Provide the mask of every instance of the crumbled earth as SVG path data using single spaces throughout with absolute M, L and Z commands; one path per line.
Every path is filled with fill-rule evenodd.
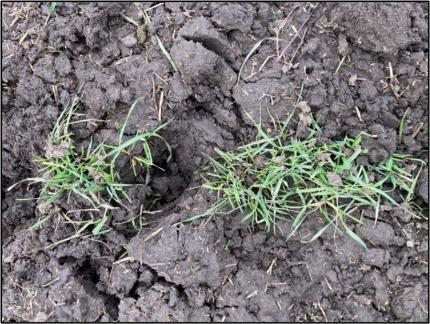
M 146 27 L 140 10 L 134 3 L 57 3 L 55 11 L 45 25 L 49 3 L 2 3 L 2 321 L 428 321 L 428 223 L 384 201 L 376 224 L 371 211 L 362 210 L 363 224 L 353 229 L 369 246 L 367 251 L 347 236 L 328 231 L 311 243 L 305 244 L 321 226 L 319 217 L 309 217 L 297 234 L 286 241 L 291 225 L 289 220 L 280 222 L 275 233 L 248 227 L 239 213 L 186 223 L 181 221 L 205 211 L 216 200 L 214 194 L 201 188 L 200 171 L 216 148 L 231 150 L 249 141 L 256 132 L 252 125 L 261 121 L 268 131 L 292 113 L 294 102 L 301 102 L 288 131 L 300 137 L 306 136 L 306 122 L 312 112 L 322 130 L 321 142 L 329 142 L 364 131 L 369 134 L 362 145 L 370 151 L 363 163 L 377 163 L 396 151 L 428 161 L 428 3 L 235 3 L 201 2 L 141 3 L 152 19 Z M 71 126 L 78 146 L 86 146 L 91 139 L 113 143 L 132 103 L 140 97 L 126 132 L 126 137 L 172 120 L 160 133 L 172 147 L 172 159 L 166 163 L 167 151 L 162 141 L 153 140 L 154 160 L 163 170 L 152 170 L 150 184 L 129 189 L 134 214 L 154 200 L 159 213 L 145 214 L 145 225 L 140 231 L 125 221 L 131 216 L 121 209 L 112 216 L 113 230 L 103 236 L 64 240 L 77 230 L 54 216 L 39 229 L 29 231 L 43 207 L 33 201 L 19 202 L 17 198 L 37 198 L 38 187 L 21 185 L 8 192 L 6 188 L 26 177 L 38 175 L 34 157 L 45 153 L 47 137 L 59 114 L 84 86 L 79 111 L 85 118 L 100 120 Z M 413 203 L 428 214 L 428 167 L 423 168 Z M 127 157 L 118 161 L 122 177 L 129 183 L 142 183 L 130 170 Z M 243 67 L 238 81 L 239 69 L 257 41 L 278 36 L 283 41 L 264 40 Z M 176 70 L 159 48 L 156 34 L 171 55 Z M 300 33 L 278 62 L 277 55 L 296 34 Z M 61 200 L 55 208 L 67 212 L 72 204 Z M 399 134 L 400 121 L 407 110 L 402 138 Z M 138 22 L 139 28 L 124 19 L 124 15 Z

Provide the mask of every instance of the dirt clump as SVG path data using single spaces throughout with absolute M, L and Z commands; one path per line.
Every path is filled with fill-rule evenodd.
M 404 49 L 411 45 L 420 42 L 420 34 L 424 33 L 420 20 L 424 19 L 422 10 L 418 10 L 411 5 L 376 3 L 362 3 L 357 6 L 346 3 L 335 7 L 332 12 L 332 19 L 344 29 L 347 36 L 351 38 L 357 46 L 367 51 L 396 55 L 400 49 Z

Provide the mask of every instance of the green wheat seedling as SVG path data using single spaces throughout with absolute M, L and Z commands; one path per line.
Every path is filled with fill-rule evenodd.
M 366 246 L 362 239 L 350 228 L 350 223 L 361 224 L 362 218 L 358 211 L 366 207 L 373 209 L 377 221 L 381 203 L 387 201 L 404 209 L 390 194 L 394 190 L 399 189 L 405 193 L 404 199 L 407 203 L 413 198 L 414 190 L 424 161 L 400 154 L 394 154 L 387 160 L 375 166 L 369 165 L 361 165 L 357 162 L 360 156 L 366 156 L 367 152 L 361 146 L 362 136 L 369 136 L 363 132 L 354 138 L 349 138 L 329 144 L 318 144 L 316 136 L 319 131 L 319 126 L 315 122 L 307 140 L 290 138 L 283 132 L 276 136 L 270 136 L 257 124 L 258 134 L 256 140 L 231 152 L 226 152 L 216 149 L 217 158 L 210 158 L 210 164 L 204 177 L 204 187 L 216 192 L 218 199 L 209 210 L 202 214 L 191 217 L 186 221 L 194 220 L 203 217 L 240 211 L 244 216 L 242 221 L 249 221 L 252 225 L 263 224 L 268 231 L 275 227 L 279 220 L 289 217 L 293 219 L 291 231 L 288 238 L 295 234 L 305 220 L 318 212 L 325 223 L 308 242 L 314 241 L 332 225 L 337 232 L 344 232 L 365 248 Z M 414 175 L 405 168 L 410 163 L 421 164 L 420 171 Z M 416 214 L 407 208 L 408 213 Z M 280 128 L 285 130 L 285 124 Z
M 88 119 L 84 120 L 72 121 L 80 102 L 80 98 L 76 98 L 61 114 L 48 138 L 45 156 L 38 157 L 35 161 L 39 167 L 40 177 L 26 178 L 7 189 L 10 190 L 22 182 L 28 182 L 32 184 L 40 184 L 41 188 L 36 201 L 42 202 L 46 205 L 52 204 L 65 196 L 70 203 L 71 196 L 85 200 L 90 206 L 92 219 L 85 221 L 74 221 L 68 218 L 66 222 L 80 224 L 79 233 L 92 225 L 94 234 L 100 234 L 108 221 L 107 211 L 115 208 L 113 202 L 126 208 L 124 200 L 131 203 L 125 189 L 129 184 L 122 183 L 115 163 L 119 156 L 125 154 L 130 155 L 136 145 L 143 144 L 143 153 L 139 156 L 132 156 L 134 174 L 137 163 L 146 171 L 147 181 L 149 174 L 149 168 L 154 166 L 152 155 L 148 140 L 155 137 L 163 139 L 171 156 L 169 144 L 157 133 L 168 124 L 166 123 L 151 131 L 143 132 L 138 132 L 128 140 L 123 141 L 123 136 L 129 119 L 139 99 L 132 104 L 125 121 L 119 132 L 118 145 L 109 145 L 102 143 L 94 148 L 92 140 L 86 148 L 76 149 L 69 127 L 73 123 L 90 121 Z M 51 215 L 46 215 L 31 227 L 37 227 L 49 219 Z
M 407 114 L 408 114 L 409 110 L 409 108 L 407 108 L 400 121 L 399 130 L 398 141 L 399 145 L 402 141 L 404 130 L 404 126 Z
M 46 26 L 50 18 L 55 12 L 55 10 L 57 3 L 53 1 L 53 2 L 50 3 L 48 10 L 48 14 L 45 21 L 44 26 Z

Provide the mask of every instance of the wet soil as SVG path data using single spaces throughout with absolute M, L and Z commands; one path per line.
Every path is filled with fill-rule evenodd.
M 307 102 L 323 131 L 321 141 L 330 142 L 363 131 L 375 135 L 363 144 L 370 152 L 366 163 L 376 163 L 394 152 L 410 154 L 428 161 L 428 3 L 205 3 L 144 3 L 152 19 L 146 31 L 129 23 L 123 15 L 143 24 L 143 17 L 133 3 L 58 3 L 54 14 L 44 27 L 49 3 L 2 3 L 2 321 L 287 321 L 428 321 L 428 224 L 426 220 L 413 218 L 388 203 L 384 204 L 376 224 L 370 211 L 363 210 L 364 224 L 354 228 L 370 248 L 366 251 L 348 237 L 328 232 L 312 243 L 302 244 L 321 226 L 318 215 L 309 218 L 297 235 L 286 241 L 291 222 L 282 220 L 276 233 L 266 233 L 263 228 L 249 228 L 238 213 L 179 225 L 179 221 L 206 210 L 217 197 L 201 188 L 199 172 L 215 148 L 230 150 L 250 140 L 255 132 L 252 119 L 259 121 L 270 131 L 274 121 L 288 117 L 303 85 L 302 100 Z M 171 161 L 165 162 L 167 153 L 162 143 L 153 141 L 154 159 L 165 171 L 153 171 L 150 183 L 131 192 L 134 211 L 154 200 L 152 208 L 163 212 L 146 216 L 147 225 L 139 232 L 129 224 L 115 226 L 113 231 L 98 237 L 87 236 L 57 244 L 74 233 L 74 228 L 54 218 L 36 231 L 27 231 L 39 214 L 34 202 L 17 202 L 16 198 L 37 196 L 37 186 L 28 190 L 24 185 L 8 193 L 5 188 L 24 178 L 37 175 L 33 157 L 43 154 L 47 136 L 59 114 L 84 82 L 84 93 L 80 113 L 106 122 L 72 126 L 78 145 L 86 145 L 90 138 L 112 140 L 116 138 L 118 123 L 124 119 L 132 102 L 142 96 L 125 135 L 153 128 L 163 122 L 174 119 L 160 134 L 170 143 L 173 153 Z M 288 43 L 264 41 L 242 70 L 240 83 L 236 84 L 239 70 L 246 56 L 259 39 L 277 36 L 288 41 L 300 33 L 285 53 L 285 61 L 276 62 L 276 54 Z M 428 212 L 428 171 L 426 167 L 417 186 L 414 203 Z M 133 184 L 141 180 L 130 172 L 127 161 L 123 161 L 122 176 Z M 178 68 L 176 72 L 158 47 L 157 34 Z M 306 129 L 299 123 L 291 125 L 291 133 L 301 137 L 306 136 Z M 403 137 L 398 139 L 399 122 L 407 109 Z M 119 211 L 112 217 L 115 222 L 125 221 L 130 215 Z M 57 207 L 66 210 L 71 207 L 63 204 Z

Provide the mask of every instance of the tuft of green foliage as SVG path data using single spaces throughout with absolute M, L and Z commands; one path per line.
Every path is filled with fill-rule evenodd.
M 162 139 L 170 153 L 170 145 L 157 133 L 168 124 L 166 123 L 151 131 L 143 132 L 138 132 L 128 140 L 123 141 L 123 136 L 129 119 L 139 99 L 132 104 L 125 121 L 119 132 L 118 145 L 109 145 L 102 143 L 93 148 L 92 139 L 88 147 L 77 150 L 68 127 L 74 123 L 90 121 L 84 120 L 72 121 L 81 99 L 77 96 L 72 103 L 63 110 L 48 137 L 46 152 L 44 156 L 34 159 L 39 166 L 40 177 L 27 178 L 11 186 L 8 191 L 23 182 L 37 183 L 42 186 L 36 200 L 48 206 L 66 196 L 69 203 L 72 194 L 82 198 L 91 205 L 91 211 L 98 216 L 86 221 L 74 221 L 65 216 L 69 222 L 82 225 L 78 231 L 80 233 L 89 226 L 93 226 L 92 234 L 100 234 L 108 220 L 107 211 L 113 209 L 112 201 L 127 208 L 123 201 L 131 202 L 124 188 L 131 185 L 122 183 L 116 165 L 116 161 L 120 155 L 125 154 L 130 155 L 137 144 L 143 145 L 143 153 L 139 156 L 132 156 L 131 160 L 134 173 L 136 174 L 136 164 L 141 166 L 146 172 L 148 182 L 150 167 L 154 166 L 151 150 L 147 141 L 154 137 Z M 36 222 L 31 228 L 38 227 L 50 218 L 49 214 Z
M 412 162 L 424 166 L 424 161 L 400 154 L 395 154 L 377 165 L 362 165 L 359 161 L 360 157 L 366 156 L 367 152 L 361 145 L 362 138 L 367 133 L 361 133 L 354 138 L 345 137 L 343 140 L 328 144 L 318 143 L 317 136 L 320 130 L 315 121 L 307 139 L 290 138 L 285 131 L 287 124 L 283 124 L 278 135 L 270 136 L 262 129 L 261 125 L 257 125 L 258 135 L 254 141 L 231 152 L 225 152 L 216 148 L 216 158 L 211 158 L 207 173 L 204 177 L 204 187 L 216 192 L 218 199 L 209 210 L 202 214 L 189 217 L 187 221 L 216 214 L 240 211 L 244 216 L 242 221 L 249 221 L 252 225 L 263 224 L 267 230 L 271 230 L 279 220 L 289 216 L 293 218 L 292 228 L 288 238 L 295 234 L 307 217 L 320 214 L 325 224 L 308 242 L 314 241 L 332 225 L 337 232 L 344 232 L 365 248 L 365 243 L 350 227 L 351 223 L 362 224 L 361 216 L 358 212 L 367 207 L 373 208 L 377 220 L 381 203 L 385 200 L 400 208 L 404 208 L 389 194 L 398 188 L 405 193 L 404 201 L 410 202 L 413 197 L 414 191 L 421 169 L 414 175 L 405 167 Z M 406 212 L 414 214 L 410 209 Z

